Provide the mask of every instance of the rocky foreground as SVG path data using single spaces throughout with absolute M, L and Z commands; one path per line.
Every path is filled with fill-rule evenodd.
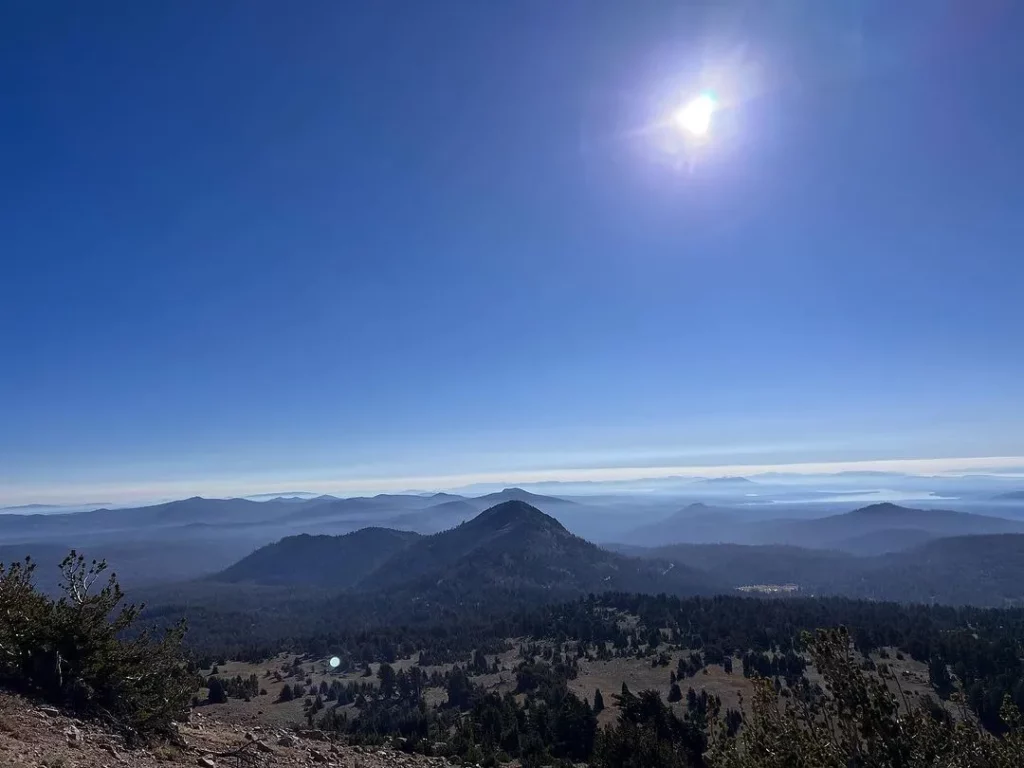
M 333 742 L 317 731 L 295 731 L 256 726 L 249 729 L 220 722 L 195 710 L 188 724 L 180 726 L 185 747 L 167 745 L 135 750 L 126 749 L 122 739 L 99 726 L 69 717 L 54 708 L 35 705 L 20 697 L 0 694 L 0 766 L 18 768 L 164 768 L 177 765 L 204 768 L 271 768 L 275 766 L 307 766 L 321 768 L 384 768 L 400 765 L 415 768 L 440 767 L 450 765 L 445 759 L 408 754 L 393 750 L 345 745 Z

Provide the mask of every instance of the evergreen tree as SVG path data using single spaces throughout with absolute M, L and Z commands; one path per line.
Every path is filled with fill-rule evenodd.
M 953 682 L 946 665 L 944 661 L 937 657 L 932 657 L 929 663 L 929 680 L 938 695 L 943 699 L 947 699 L 953 690 Z
M 208 702 L 212 704 L 224 703 L 228 701 L 228 696 L 223 683 L 218 677 L 212 677 L 207 680 L 208 692 Z
M 377 674 L 381 697 L 385 700 L 391 699 L 394 696 L 396 688 L 396 673 L 389 663 L 382 663 L 379 668 Z
M 74 551 L 59 565 L 61 598 L 56 601 L 36 589 L 33 583 L 34 564 L 29 559 L 0 568 L 0 678 L 6 686 L 66 708 L 79 717 L 99 717 L 119 728 L 128 742 L 134 744 L 154 737 L 177 738 L 174 722 L 184 718 L 201 680 L 182 654 L 184 623 L 166 631 L 160 640 L 134 628 L 142 607 L 123 604 L 124 595 L 114 575 L 106 576 L 106 562 L 90 562 Z
M 604 703 L 602 694 L 600 689 L 596 689 L 594 694 L 593 711 L 595 715 L 603 711 L 604 707 Z

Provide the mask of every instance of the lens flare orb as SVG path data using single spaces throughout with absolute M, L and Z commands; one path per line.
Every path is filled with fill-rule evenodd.
M 695 138 L 701 138 L 707 136 L 711 128 L 712 120 L 717 104 L 714 98 L 709 94 L 705 93 L 698 96 L 679 109 L 673 116 L 675 124 L 681 129 Z

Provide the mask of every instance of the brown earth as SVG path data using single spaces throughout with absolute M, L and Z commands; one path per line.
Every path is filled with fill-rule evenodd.
M 677 651 L 669 654 L 669 666 L 652 667 L 650 658 L 615 658 L 607 661 L 579 660 L 579 676 L 568 683 L 569 690 L 593 704 L 595 689 L 601 690 L 605 708 L 598 716 L 599 725 L 611 724 L 617 719 L 618 710 L 613 696 L 620 693 L 623 682 L 634 694 L 647 689 L 659 691 L 663 701 L 667 701 L 670 688 L 670 671 L 675 670 L 679 658 L 688 656 L 690 651 Z M 734 672 L 728 675 L 720 665 L 711 665 L 693 677 L 680 679 L 679 685 L 684 697 L 688 688 L 693 688 L 697 693 L 704 690 L 721 698 L 723 708 L 743 709 L 743 704 L 752 700 L 753 684 L 741 674 L 743 668 L 739 659 L 734 659 Z M 670 705 L 677 714 L 682 715 L 687 707 L 685 700 Z
M 302 732 L 266 725 L 243 726 L 224 722 L 194 710 L 189 723 L 180 728 L 186 747 L 161 746 L 134 750 L 125 749 L 121 738 L 96 724 L 84 722 L 67 716 L 50 707 L 38 706 L 18 696 L 0 694 L 0 766 L 7 768 L 171 768 L 176 765 L 204 768 L 271 768 L 278 766 L 289 768 L 307 767 L 326 768 L 422 768 L 448 766 L 447 760 L 376 748 L 364 748 L 333 743 L 317 732 Z

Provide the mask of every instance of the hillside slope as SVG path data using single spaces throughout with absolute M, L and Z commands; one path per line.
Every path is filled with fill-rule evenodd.
M 469 593 L 494 588 L 519 591 L 537 591 L 561 595 L 610 590 L 657 592 L 689 594 L 714 590 L 712 580 L 692 569 L 630 558 L 607 551 L 572 534 L 558 521 L 525 502 L 508 501 L 490 508 L 471 520 L 453 529 L 417 541 L 391 563 L 386 563 L 358 584 L 360 589 L 427 588 L 441 584 Z
M 643 550 L 642 556 L 679 563 L 703 572 L 715 579 L 732 587 L 757 584 L 778 584 L 795 583 L 811 590 L 818 590 L 842 574 L 858 573 L 867 566 L 865 560 L 843 552 L 802 548 L 784 545 L 688 544 L 676 544 Z
M 223 571 L 209 578 L 214 581 L 230 583 L 245 582 L 267 585 L 303 585 L 344 589 L 351 587 L 421 537 L 415 533 L 382 528 L 366 528 L 341 536 L 313 536 L 306 534 L 287 537 L 275 543 L 262 547 Z
M 838 595 L 876 600 L 1002 607 L 1024 605 L 1024 534 L 995 534 L 938 538 L 902 551 L 872 556 L 856 556 L 847 552 L 804 548 L 787 545 L 679 544 L 656 548 L 625 547 L 626 551 L 636 556 L 677 563 L 705 574 L 709 579 L 735 587 L 754 584 L 797 584 L 803 593 Z
M 638 527 L 622 535 L 619 539 L 621 543 L 643 546 L 659 546 L 668 543 L 715 543 L 729 541 L 735 530 L 737 525 L 742 525 L 743 520 L 734 509 L 709 505 L 698 502 L 687 506 L 667 517 Z
M 48 707 L 38 707 L 22 697 L 0 693 L 0 764 L 6 768 L 37 768 L 41 766 L 75 768 L 109 768 L 114 765 L 134 768 L 161 768 L 245 765 L 280 766 L 284 768 L 310 768 L 323 765 L 358 766 L 362 768 L 430 767 L 437 768 L 450 765 L 445 759 L 395 751 L 382 746 L 369 749 L 307 738 L 291 728 L 276 727 L 267 722 L 249 724 L 243 729 L 236 724 L 221 721 L 202 711 L 194 711 L 189 723 L 180 727 L 184 748 L 126 749 L 120 736 L 94 723 L 84 723 Z M 221 757 L 240 749 L 242 757 Z

